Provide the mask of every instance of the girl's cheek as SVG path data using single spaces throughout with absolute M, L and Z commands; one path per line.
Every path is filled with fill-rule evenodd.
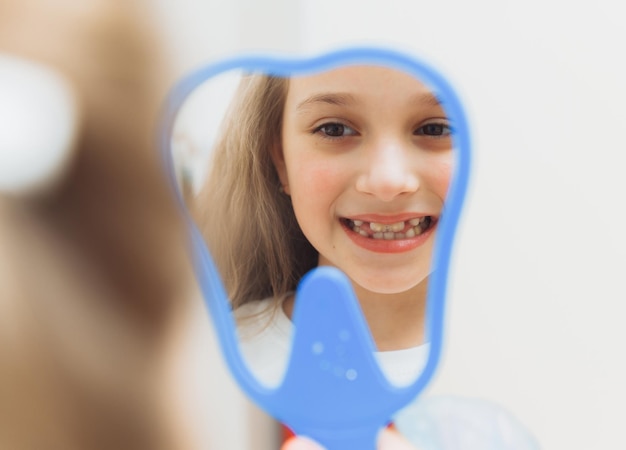
M 320 196 L 324 196 L 324 194 L 336 191 L 338 185 L 342 183 L 342 175 L 337 164 L 333 164 L 330 162 L 309 160 L 304 162 L 294 171 L 295 177 L 293 182 L 301 184 L 301 190 L 304 194 Z
M 454 162 L 451 154 L 449 158 L 444 157 L 431 161 L 429 165 L 430 168 L 428 177 L 434 191 L 442 197 L 440 198 L 444 198 L 448 190 L 454 169 Z

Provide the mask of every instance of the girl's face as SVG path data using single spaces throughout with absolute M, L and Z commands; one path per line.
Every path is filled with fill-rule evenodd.
M 442 107 L 430 91 L 411 75 L 389 68 L 353 65 L 310 76 L 291 78 L 284 108 L 281 148 L 274 150 L 273 158 L 286 194 L 290 195 L 297 220 L 306 237 L 319 252 L 319 264 L 338 267 L 356 284 L 369 291 L 380 293 L 403 293 L 421 283 L 430 273 L 434 235 L 444 202 L 451 174 L 453 155 L 449 123 Z

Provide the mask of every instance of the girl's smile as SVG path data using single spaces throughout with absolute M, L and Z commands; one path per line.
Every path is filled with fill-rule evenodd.
M 408 214 L 409 218 L 404 220 L 401 216 L 384 216 L 362 215 L 339 219 L 347 234 L 353 241 L 357 245 L 373 252 L 388 253 L 396 253 L 409 251 L 423 244 L 434 230 L 437 220 L 436 216 L 419 214 Z

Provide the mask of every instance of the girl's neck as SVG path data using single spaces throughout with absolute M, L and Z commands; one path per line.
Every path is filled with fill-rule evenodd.
M 405 292 L 393 294 L 382 294 L 368 291 L 357 285 L 353 285 L 373 337 L 379 351 L 387 351 L 404 349 L 418 346 L 424 343 L 424 327 L 427 283 L 427 279 L 420 284 Z
M 426 296 L 428 280 L 424 281 L 408 291 L 394 294 L 382 294 L 369 291 L 355 284 L 353 286 L 374 340 L 379 351 L 387 351 L 398 350 L 415 347 L 424 343 L 424 331 Z M 294 296 L 290 295 L 283 304 L 283 309 L 286 315 L 291 319 L 294 305 Z

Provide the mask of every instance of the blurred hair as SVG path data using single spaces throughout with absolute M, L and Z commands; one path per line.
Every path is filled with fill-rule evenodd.
M 170 328 L 188 293 L 189 280 L 182 231 L 154 149 L 155 121 L 170 81 L 156 30 L 149 18 L 151 10 L 143 1 L 115 0 L 0 0 L 0 50 L 52 66 L 74 86 L 80 102 L 81 122 L 76 154 L 67 175 L 55 190 L 35 198 L 0 197 L 0 415 L 0 449 L 174 449 L 160 392 L 163 358 Z
M 296 219 L 289 196 L 280 193 L 280 182 L 271 157 L 271 150 L 280 148 L 283 110 L 288 88 L 288 79 L 255 74 L 244 76 L 222 126 L 223 131 L 214 148 L 212 164 L 205 183 L 193 203 L 194 215 L 219 269 L 234 308 L 248 302 L 270 297 L 280 298 L 286 293 L 295 289 L 297 283 L 306 272 L 317 265 L 317 253 L 302 233 Z

